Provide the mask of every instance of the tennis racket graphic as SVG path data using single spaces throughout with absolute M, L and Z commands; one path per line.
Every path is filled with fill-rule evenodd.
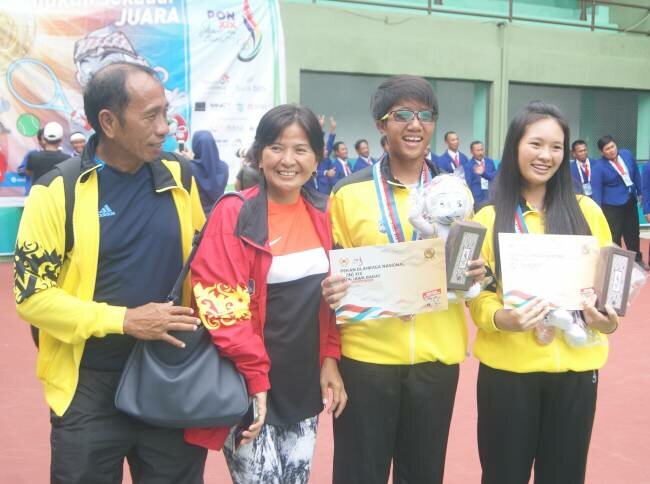
M 14 97 L 28 108 L 58 111 L 66 114 L 75 125 L 82 127 L 87 131 L 91 130 L 86 118 L 82 113 L 77 111 L 71 106 L 64 93 L 61 83 L 52 69 L 42 61 L 30 58 L 24 58 L 13 61 L 8 67 L 6 74 L 7 86 Z M 43 86 L 44 90 L 47 83 L 42 81 L 47 79 L 52 86 L 50 93 L 42 93 L 42 99 L 26 99 L 19 91 L 19 79 L 29 81 L 30 85 L 38 84 Z

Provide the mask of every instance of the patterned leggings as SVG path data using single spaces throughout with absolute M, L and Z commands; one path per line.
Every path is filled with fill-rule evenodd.
M 309 479 L 310 469 L 316 438 L 318 415 L 288 426 L 280 426 L 265 424 L 256 439 L 248 445 L 241 445 L 238 450 L 234 452 L 234 431 L 229 434 L 224 446 L 224 453 L 232 479 L 234 484 L 252 484 L 256 483 L 271 484 L 306 484 Z

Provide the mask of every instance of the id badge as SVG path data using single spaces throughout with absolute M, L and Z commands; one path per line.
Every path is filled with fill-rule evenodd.
M 485 178 L 481 177 L 481 190 L 488 190 L 489 188 L 489 180 L 488 180 Z
M 592 190 L 591 183 L 587 182 L 585 183 L 583 183 L 583 191 L 585 195 L 590 196 L 592 195 Z
M 622 175 L 623 180 L 626 186 L 626 187 L 630 187 L 634 184 L 633 183 L 628 173 L 624 173 L 626 174 Z

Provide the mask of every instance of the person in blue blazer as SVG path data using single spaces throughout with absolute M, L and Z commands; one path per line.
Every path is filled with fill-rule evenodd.
M 354 146 L 357 153 L 358 157 L 354 162 L 352 169 L 352 174 L 374 164 L 378 161 L 371 157 L 369 148 L 368 141 L 364 139 L 361 139 L 356 142 Z
M 447 144 L 447 150 L 440 155 L 434 158 L 438 167 L 442 172 L 462 174 L 465 165 L 467 164 L 468 160 L 467 156 L 459 151 L 459 138 L 456 132 L 450 131 L 444 134 L 445 143 Z
M 621 246 L 621 237 L 625 242 L 627 249 L 636 253 L 636 260 L 643 265 L 640 250 L 640 233 L 637 206 L 637 198 L 641 198 L 641 179 L 635 158 L 629 150 L 623 149 L 619 150 L 613 137 L 609 135 L 605 135 L 598 140 L 597 145 L 603 156 L 593 165 L 591 176 L 592 197 L 601 207 L 610 227 L 613 241 Z
M 334 143 L 333 150 L 334 157 L 332 160 L 328 174 L 334 172 L 333 176 L 330 177 L 330 182 L 333 189 L 337 182 L 352 173 L 352 167 L 348 160 L 348 151 L 344 141 L 339 141 Z
M 336 171 L 332 169 L 332 161 L 330 158 L 330 154 L 332 153 L 335 140 L 336 122 L 334 118 L 330 116 L 330 127 L 328 136 L 325 145 L 322 159 L 317 166 L 316 174 L 311 180 L 312 185 L 320 192 L 329 195 L 333 186 L 331 182 L 332 178 L 335 175 Z M 325 123 L 325 119 L 324 115 L 319 115 L 319 122 L 323 130 Z
M 472 193 L 474 200 L 474 210 L 475 212 L 488 202 L 490 184 L 496 175 L 496 170 L 494 162 L 492 159 L 485 157 L 484 144 L 480 141 L 473 141 L 470 145 L 470 152 L 472 156 L 464 165 L 464 172 L 465 180 Z
M 646 222 L 650 223 L 650 162 L 648 162 L 643 166 L 642 179 L 642 207 Z M 650 249 L 648 259 L 650 262 Z
M 570 165 L 572 178 L 574 181 L 574 191 L 592 197 L 591 177 L 592 169 L 595 160 L 589 160 L 587 146 L 585 141 L 581 139 L 576 139 L 571 146 L 572 154 L 573 158 Z

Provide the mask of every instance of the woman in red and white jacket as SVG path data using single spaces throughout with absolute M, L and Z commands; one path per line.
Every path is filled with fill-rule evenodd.
M 245 378 L 249 393 L 256 400 L 259 416 L 244 433 L 243 446 L 236 450 L 232 429 L 186 429 L 186 441 L 213 449 L 222 447 L 234 482 L 307 482 L 315 441 L 318 415 L 331 397 L 329 412 L 338 417 L 345 406 L 347 398 L 338 369 L 340 342 L 334 314 L 321 296 L 320 284 L 329 271 L 327 251 L 332 248 L 331 226 L 328 211 L 328 198 L 306 185 L 316 169 L 318 156 L 323 150 L 323 134 L 317 118 L 309 109 L 295 105 L 281 105 L 267 112 L 260 121 L 252 149 L 254 161 L 258 163 L 263 179 L 260 185 L 235 195 L 224 196 L 214 208 L 191 268 L 193 291 L 199 315 L 222 355 L 231 359 Z

